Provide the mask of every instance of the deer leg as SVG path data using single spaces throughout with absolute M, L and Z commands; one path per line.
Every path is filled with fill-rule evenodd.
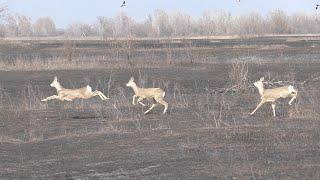
M 272 103 L 271 106 L 272 106 L 273 114 L 274 118 L 276 116 L 275 109 L 275 103 Z
M 62 101 L 64 100 L 69 101 L 69 102 L 73 100 L 73 99 L 65 97 L 64 97 Z
M 50 96 L 46 98 L 41 100 L 43 102 L 50 101 L 48 100 L 58 99 L 64 101 L 57 95 L 54 95 Z
M 98 91 L 100 95 L 105 99 L 103 100 L 111 99 L 107 97 L 102 93 L 103 92 Z
M 96 96 L 100 96 L 98 97 L 101 98 L 103 101 L 103 98 L 95 91 L 91 93 L 92 98 L 93 97 Z
M 149 113 L 156 105 L 157 104 L 152 104 L 152 106 L 146 111 L 143 113 L 145 114 Z
M 102 100 L 105 100 L 110 99 L 104 95 L 101 91 L 97 91 L 97 92 Z
M 98 97 L 102 100 L 104 100 L 102 96 L 99 94 L 97 90 L 93 92 L 92 91 L 92 96 L 100 96 Z
M 250 114 L 251 115 L 252 115 L 266 102 L 262 100 L 261 101 L 257 106 Z
M 92 91 L 92 96 L 99 96 L 100 99 L 103 100 L 105 99 L 100 95 L 98 91 L 97 90 L 93 92 Z
M 96 96 L 98 95 L 101 99 L 102 100 L 106 100 L 110 98 L 108 98 L 101 92 L 96 90 L 96 91 L 93 92 L 93 95 Z
M 132 104 L 135 105 L 135 100 L 137 96 L 135 95 L 133 95 L 133 97 Z
M 63 94 L 65 95 L 60 95 L 58 98 L 59 100 L 64 101 L 69 101 L 69 102 L 74 100 L 76 97 L 72 96 L 74 95 L 68 94 Z
M 137 101 L 137 102 L 143 106 L 148 106 L 141 102 L 143 100 L 143 99 L 144 98 L 139 97 Z
M 163 105 L 165 107 L 163 113 L 164 115 L 166 112 L 168 107 L 168 103 L 161 98 L 156 98 L 158 99 L 155 99 L 158 103 Z
M 291 99 L 288 104 L 289 104 L 290 106 L 294 99 L 295 100 L 297 96 L 297 94 L 293 94 Z

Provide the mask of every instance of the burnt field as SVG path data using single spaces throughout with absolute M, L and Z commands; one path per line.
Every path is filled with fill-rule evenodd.
M 319 131 L 320 103 L 320 45 L 318 37 L 272 37 L 266 38 L 222 40 L 182 41 L 175 40 L 149 41 L 130 41 L 100 42 L 46 42 L 44 46 L 41 41 L 1 42 L 0 103 L 0 179 L 211 179 L 215 178 L 236 179 L 319 179 L 320 161 L 320 135 Z M 300 92 L 292 106 L 288 106 L 288 99 L 278 101 L 276 108 L 277 117 L 273 117 L 270 103 L 264 105 L 252 116 L 248 115 L 259 102 L 259 93 L 251 84 L 263 76 L 267 79 L 266 88 L 276 87 L 283 84 L 293 84 Z M 131 104 L 133 91 L 125 86 L 131 76 L 135 77 L 138 85 L 145 87 L 160 87 L 166 91 L 165 100 L 169 103 L 168 114 L 162 114 L 163 106 L 157 107 L 147 115 L 142 114 L 148 108 Z M 56 74 L 65 88 L 76 88 L 88 85 L 101 91 L 111 99 L 103 102 L 97 97 L 87 100 L 76 100 L 72 102 L 49 101 L 41 102 L 40 100 L 57 92 L 49 85 Z

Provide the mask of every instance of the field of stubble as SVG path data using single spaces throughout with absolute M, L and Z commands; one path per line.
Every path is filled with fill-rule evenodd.
M 320 175 L 320 113 L 320 78 L 320 47 L 318 41 L 306 41 L 283 45 L 282 41 L 268 46 L 260 42 L 268 44 L 267 40 L 250 42 L 238 42 L 237 46 L 224 44 L 222 48 L 211 45 L 190 47 L 178 47 L 166 48 L 163 55 L 160 46 L 152 53 L 145 49 L 134 49 L 127 53 L 127 48 L 119 51 L 119 67 L 108 62 L 103 67 L 99 65 L 80 68 L 68 69 L 59 68 L 40 70 L 32 70 L 30 64 L 20 69 L 8 62 L 13 52 L 10 47 L 2 48 L 1 57 L 6 60 L 7 70 L 2 63 L 0 75 L 0 179 L 7 179 L 211 179 L 215 178 L 238 179 L 318 179 Z M 288 99 L 278 101 L 276 109 L 277 117 L 273 117 L 271 106 L 267 104 L 261 107 L 254 116 L 249 115 L 259 101 L 259 93 L 251 84 L 263 75 L 272 87 L 272 82 L 287 81 L 294 84 L 299 89 L 299 96 L 292 106 L 287 105 Z M 145 87 L 162 87 L 166 92 L 165 100 L 169 103 L 168 113 L 163 116 L 161 106 L 156 108 L 147 115 L 142 114 L 148 108 L 131 104 L 133 91 L 125 86 L 131 76 L 134 76 L 138 84 Z M 43 102 L 39 100 L 56 93 L 49 85 L 56 74 L 61 84 L 67 88 L 77 88 L 89 84 L 94 90 L 99 89 L 111 99 L 103 102 L 97 97 L 87 100 L 77 100 L 73 102 L 63 102 L 55 101 Z M 20 48 L 19 57 L 26 57 L 30 63 L 30 52 L 38 52 L 29 47 L 28 51 Z M 55 47 L 39 49 L 40 58 L 46 53 L 50 54 Z M 72 47 L 75 52 L 80 51 L 83 46 Z M 85 53 L 90 54 L 92 47 L 86 47 Z M 128 63 L 134 65 L 124 66 L 121 62 Z M 87 59 L 96 57 L 89 55 Z M 143 64 L 144 58 L 147 63 Z

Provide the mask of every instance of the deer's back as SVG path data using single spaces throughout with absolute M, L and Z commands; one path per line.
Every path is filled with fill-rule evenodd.
M 58 92 L 58 95 L 62 95 L 60 96 L 71 98 L 71 99 L 76 98 L 89 98 L 89 93 L 91 92 L 90 89 L 92 88 L 88 87 L 82 87 L 84 88 L 72 89 L 63 89 Z
M 266 99 L 275 100 L 281 98 L 285 98 L 289 96 L 292 92 L 290 91 L 289 86 L 282 86 L 284 87 L 280 87 L 271 89 L 265 89 L 265 90 L 262 96 L 260 97 Z
M 137 96 L 144 98 L 148 98 L 161 97 L 164 95 L 164 91 L 162 89 L 158 88 L 140 88 L 137 94 Z

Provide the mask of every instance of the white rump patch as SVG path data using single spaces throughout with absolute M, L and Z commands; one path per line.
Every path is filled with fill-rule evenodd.
M 86 88 L 87 88 L 87 91 L 91 92 L 92 90 L 92 89 L 88 84 Z
M 288 88 L 289 93 L 292 94 L 290 93 L 296 92 L 293 86 L 291 85 L 289 85 Z

